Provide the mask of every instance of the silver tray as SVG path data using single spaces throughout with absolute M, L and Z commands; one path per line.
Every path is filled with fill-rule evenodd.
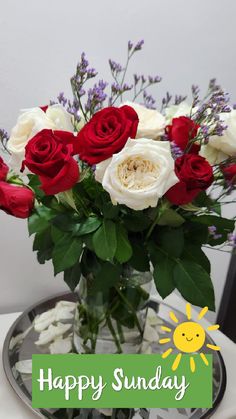
M 92 409 L 33 409 L 31 405 L 32 396 L 31 375 L 22 374 L 16 371 L 15 366 L 16 362 L 31 359 L 32 354 L 43 353 L 48 353 L 48 351 L 35 345 L 38 335 L 35 331 L 32 325 L 36 316 L 54 307 L 59 301 L 64 300 L 75 302 L 77 298 L 76 294 L 67 293 L 58 295 L 43 300 L 27 309 L 14 323 L 11 327 L 5 339 L 3 350 L 3 366 L 8 380 L 14 391 L 27 406 L 40 418 L 57 419 L 104 419 L 108 417 L 103 412 Z M 158 409 L 113 409 L 112 418 L 125 419 L 128 417 L 138 419 L 187 419 L 185 418 L 198 419 L 209 418 L 218 406 L 223 397 L 226 386 L 226 372 L 224 362 L 219 352 L 209 352 L 213 354 L 213 407 L 210 409 Z M 148 305 L 158 313 L 158 318 L 169 324 L 169 312 L 171 307 L 163 303 L 152 300 Z M 12 339 L 23 333 L 24 338 L 19 343 L 12 348 Z M 185 314 L 174 310 L 180 321 L 186 320 Z M 160 352 L 160 348 L 157 344 L 153 344 L 152 350 L 154 353 Z M 206 343 L 215 344 L 208 334 Z M 24 332 L 29 331 L 24 337 Z M 66 323 L 70 323 L 67 319 Z M 167 344 L 164 348 L 167 349 Z

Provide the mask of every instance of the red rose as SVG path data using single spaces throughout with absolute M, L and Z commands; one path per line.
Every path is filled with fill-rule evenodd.
M 0 158 L 0 181 L 5 180 L 9 169 L 7 165 L 5 163 L 1 157 Z
M 77 140 L 73 133 L 62 131 L 53 131 L 48 129 L 44 129 L 34 136 L 27 144 L 25 148 L 25 159 L 22 165 L 22 171 L 25 166 L 33 173 L 38 175 L 41 182 L 41 187 L 46 195 L 53 195 L 67 190 L 73 187 L 79 179 L 79 168 L 77 162 L 72 156 L 74 153 L 74 144 Z
M 174 142 L 181 150 L 185 151 L 190 141 L 196 137 L 199 125 L 197 124 L 189 118 L 184 116 L 181 116 L 177 118 L 173 118 L 172 125 L 168 125 L 166 128 L 166 132 L 169 140 Z M 199 150 L 200 150 L 200 146 L 195 143 L 194 142 L 188 152 L 192 154 L 198 154 Z
M 135 138 L 137 130 L 138 122 L 139 122 L 137 114 L 132 107 L 126 105 L 119 108 L 113 107 L 109 107 L 97 112 L 78 134 L 78 138 L 77 151 L 81 159 L 85 161 L 91 165 L 96 164 L 111 157 L 115 153 L 119 152 L 124 146 L 129 138 Z
M 224 176 L 226 180 L 230 182 L 231 184 L 235 184 L 236 182 L 236 164 L 234 163 L 231 164 L 227 166 L 224 166 L 222 165 L 221 169 Z
M 186 204 L 192 201 L 201 191 L 206 190 L 210 186 L 213 181 L 213 172 L 212 168 L 205 158 L 197 155 L 191 154 L 186 154 L 181 157 L 177 158 L 175 162 L 175 172 L 180 181 L 180 182 L 170 188 L 166 194 L 167 199 L 172 203 L 177 205 L 181 205 Z
M 34 204 L 34 195 L 32 191 L 26 187 L 12 185 L 3 181 L 0 181 L 0 209 L 4 210 L 7 213 L 16 217 L 21 218 L 28 218 L 33 208 Z
M 48 105 L 43 105 L 45 106 L 40 106 L 40 108 L 43 112 L 47 113 L 46 112 L 48 108 Z

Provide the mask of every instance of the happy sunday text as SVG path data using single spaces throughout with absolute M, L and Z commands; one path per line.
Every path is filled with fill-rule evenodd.
M 149 379 L 138 376 L 137 377 L 133 376 L 130 377 L 126 376 L 122 368 L 114 368 L 113 375 L 114 380 L 109 384 L 115 392 L 118 392 L 124 389 L 127 390 L 146 390 L 157 391 L 161 389 L 172 390 L 176 390 L 175 396 L 175 400 L 182 400 L 190 383 L 186 383 L 186 378 L 184 375 L 180 376 L 162 376 L 162 370 L 161 366 L 158 366 L 153 377 Z M 84 391 L 91 389 L 93 390 L 92 396 L 92 400 L 96 401 L 100 399 L 104 389 L 109 383 L 105 382 L 100 374 L 98 377 L 93 376 L 81 375 L 76 376 L 72 375 L 63 376 L 54 376 L 52 368 L 48 368 L 47 372 L 41 368 L 39 372 L 39 377 L 37 380 L 39 383 L 39 387 L 40 391 L 63 390 L 64 394 L 65 400 L 70 400 L 70 392 L 76 390 L 78 393 L 78 400 L 83 400 Z

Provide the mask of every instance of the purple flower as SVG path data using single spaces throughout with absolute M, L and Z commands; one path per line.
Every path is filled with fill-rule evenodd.
M 183 150 L 179 149 L 181 148 L 177 146 L 174 141 L 172 141 L 170 142 L 171 152 L 172 156 L 175 161 L 177 158 L 182 156 L 183 154 Z
M 141 41 L 138 41 L 134 48 L 134 52 L 135 51 L 141 50 L 144 43 L 144 40 L 139 40 Z
M 236 234 L 234 233 L 229 233 L 228 236 L 229 245 L 233 246 L 234 249 L 236 246 Z
M 65 107 L 68 101 L 64 95 L 64 93 L 62 92 L 60 92 L 57 98 L 59 103 L 64 107 Z

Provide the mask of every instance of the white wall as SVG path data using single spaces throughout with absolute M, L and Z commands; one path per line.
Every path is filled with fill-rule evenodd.
M 232 95 L 232 102 L 236 101 L 236 69 L 235 28 L 236 0 L 200 0 L 196 1 L 192 0 L 123 0 L 115 1 L 107 0 L 91 1 L 67 0 L 42 0 L 38 1 L 26 0 L 0 0 L 1 7 L 0 22 L 0 126 L 9 129 L 14 125 L 19 109 L 48 103 L 49 99 L 55 98 L 60 90 L 70 91 L 69 80 L 81 51 L 86 51 L 92 65 L 96 66 L 103 78 L 109 78 L 107 61 L 109 57 L 120 60 L 125 56 L 127 40 L 145 39 L 145 47 L 143 52 L 137 55 L 135 63 L 136 73 L 162 74 L 164 81 L 154 92 L 159 100 L 167 89 L 175 93 L 188 93 L 192 83 L 198 83 L 204 90 L 209 79 L 215 76 Z M 51 265 L 41 266 L 37 264 L 35 255 L 31 250 L 31 241 L 27 237 L 26 223 L 1 213 L 0 218 L 1 227 L 0 252 L 0 312 L 17 310 L 46 295 L 65 289 L 61 279 L 53 279 Z M 229 256 L 223 253 L 210 252 L 213 265 L 213 277 L 218 304 L 225 279 Z

